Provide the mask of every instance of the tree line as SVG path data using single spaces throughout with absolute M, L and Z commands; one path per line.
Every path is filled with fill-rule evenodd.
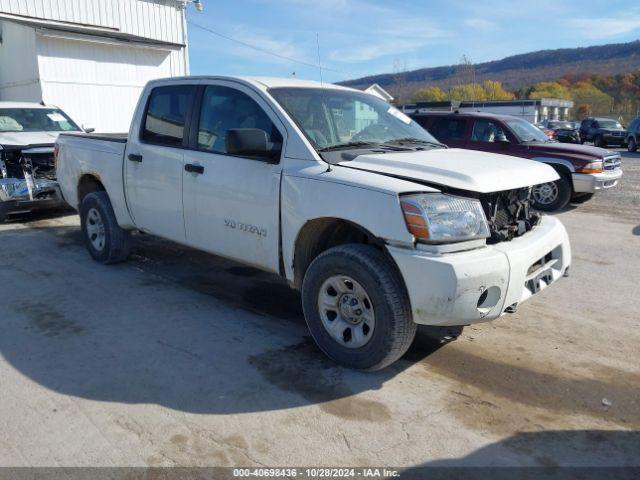
M 610 76 L 590 74 L 568 74 L 555 81 L 540 82 L 513 92 L 504 88 L 500 81 L 486 80 L 481 83 L 470 83 L 457 85 L 447 90 L 434 86 L 425 87 L 414 91 L 413 102 L 462 101 L 482 101 L 524 99 L 555 98 L 572 100 L 574 104 L 573 115 L 579 119 L 589 116 L 608 116 L 618 118 L 628 122 L 632 118 L 640 115 L 640 69 L 629 73 Z

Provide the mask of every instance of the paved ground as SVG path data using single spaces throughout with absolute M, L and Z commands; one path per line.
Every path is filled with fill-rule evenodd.
M 466 329 L 458 341 L 442 346 L 423 333 L 404 359 L 381 373 L 363 374 L 334 367 L 307 338 L 297 294 L 268 275 L 147 236 L 137 237 L 131 262 L 113 267 L 96 266 L 82 248 L 76 216 L 16 221 L 0 226 L 0 466 L 100 465 L 451 465 L 637 465 L 640 448 L 640 268 L 640 155 L 625 157 L 626 175 L 622 187 L 559 215 L 570 232 L 574 251 L 573 275 L 498 321 Z

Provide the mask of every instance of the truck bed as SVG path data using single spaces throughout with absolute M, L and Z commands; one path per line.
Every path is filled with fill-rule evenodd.
M 83 181 L 82 176 L 88 175 L 101 184 L 108 194 L 116 215 L 123 226 L 131 223 L 125 199 L 123 179 L 123 164 L 128 135 L 119 133 L 111 134 L 84 134 L 66 133 L 59 136 L 57 143 L 59 150 L 57 161 L 57 178 L 64 198 L 67 203 L 77 210 L 80 206 L 80 199 L 78 193 L 79 186 Z

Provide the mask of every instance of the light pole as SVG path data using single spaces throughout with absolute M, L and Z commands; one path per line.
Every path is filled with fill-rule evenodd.
M 183 30 L 182 28 L 184 51 L 184 64 L 185 70 L 184 74 L 188 76 L 190 72 L 189 57 L 189 53 L 187 35 L 187 23 L 186 14 L 187 4 L 192 3 L 198 12 L 202 12 L 204 8 L 201 0 L 182 0 L 182 6 L 181 4 L 182 14 L 182 22 Z

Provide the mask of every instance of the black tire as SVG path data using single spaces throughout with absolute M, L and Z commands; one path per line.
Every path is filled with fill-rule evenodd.
M 597 147 L 602 148 L 606 148 L 606 144 L 603 140 L 601 135 L 597 135 L 594 139 L 594 146 Z
M 94 260 L 103 264 L 112 264 L 124 261 L 129 257 L 131 242 L 131 233 L 119 227 L 110 201 L 106 191 L 97 191 L 84 196 L 80 209 L 81 225 L 85 246 Z M 94 243 L 95 236 L 88 233 L 97 223 L 91 220 L 97 215 L 103 226 L 103 246 L 99 249 Z
M 634 137 L 630 137 L 627 144 L 627 149 L 629 152 L 633 152 L 637 151 L 638 146 L 636 142 Z
M 538 210 L 548 212 L 553 212 L 562 209 L 570 202 L 572 195 L 572 187 L 571 182 L 567 175 L 559 172 L 560 179 L 556 181 L 534 187 L 533 202 L 533 206 Z M 547 186 L 545 185 L 555 186 L 557 193 L 553 199 L 547 202 L 540 201 L 537 199 L 536 188 Z
M 594 193 L 577 193 L 573 195 L 571 199 L 571 203 L 581 204 L 586 202 L 592 199 L 594 195 Z
M 355 244 L 348 244 L 332 248 L 319 255 L 311 264 L 305 274 L 302 289 L 302 300 L 305 317 L 310 333 L 321 350 L 336 362 L 346 367 L 371 371 L 382 369 L 399 359 L 409 348 L 415 336 L 417 326 L 413 321 L 409 299 L 401 276 L 393 262 L 381 251 L 369 245 Z M 345 275 L 359 283 L 364 289 L 369 298 L 374 313 L 375 323 L 367 343 L 357 348 L 348 348 L 333 338 L 323 323 L 318 301 L 323 285 L 331 278 Z

